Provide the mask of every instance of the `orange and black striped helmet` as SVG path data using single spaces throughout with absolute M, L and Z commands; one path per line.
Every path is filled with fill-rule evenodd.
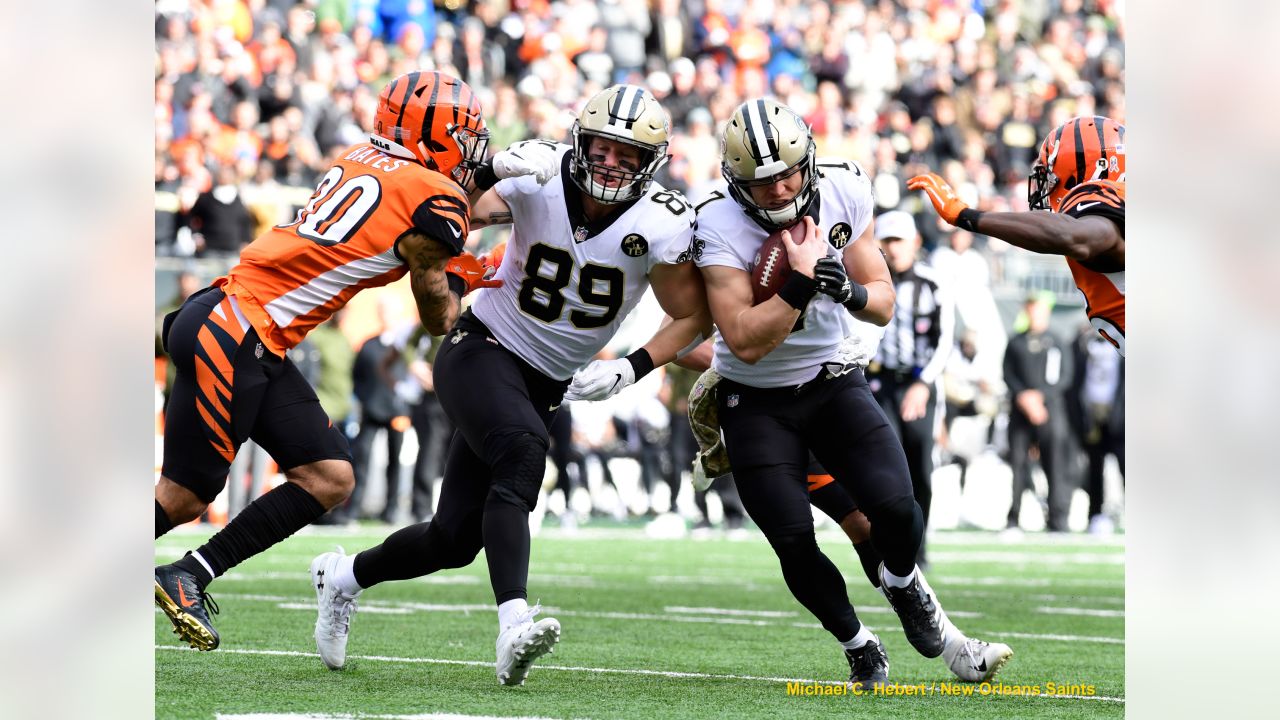
M 415 71 L 395 78 L 380 92 L 371 143 L 389 153 L 417 161 L 429 168 L 450 176 L 464 187 L 475 168 L 485 159 L 489 135 L 479 102 L 468 85 L 460 79 L 435 71 Z
M 1063 198 L 1078 184 L 1094 180 L 1125 181 L 1125 127 L 1106 116 L 1083 116 L 1073 118 L 1050 132 L 1041 145 L 1037 159 L 1032 168 L 1028 190 L 1028 203 L 1031 209 L 1057 211 Z

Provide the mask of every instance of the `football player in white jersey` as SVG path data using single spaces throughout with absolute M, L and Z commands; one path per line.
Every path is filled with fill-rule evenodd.
M 722 134 L 723 172 L 728 187 L 699 204 L 695 245 L 715 326 L 713 367 L 723 379 L 715 389 L 717 408 L 730 463 L 744 505 L 777 553 L 789 590 L 843 646 L 850 668 L 849 682 L 866 690 L 887 681 L 888 662 L 879 639 L 858 621 L 839 571 L 820 550 L 815 539 L 806 483 L 809 450 L 871 520 L 871 541 L 881 557 L 881 587 L 902 622 L 908 641 L 925 657 L 936 657 L 945 650 L 941 609 L 914 560 L 923 535 L 922 513 L 914 498 L 903 449 L 870 392 L 862 372 L 838 359 L 839 349 L 855 318 L 883 326 L 888 322 L 895 298 L 887 266 L 872 238 L 873 197 L 868 177 L 855 163 L 818 161 L 811 132 L 797 113 L 769 98 L 743 102 L 728 120 Z M 753 306 L 750 270 L 757 252 L 770 233 L 802 222 L 805 232 L 801 244 L 782 234 L 792 272 L 775 296 Z
M 435 360 L 436 393 L 457 430 L 450 448 L 434 520 L 398 530 L 380 545 L 353 556 L 325 552 L 311 563 L 319 607 L 315 636 L 322 660 L 331 668 L 342 668 L 356 595 L 372 585 L 469 565 L 484 547 L 499 617 L 496 674 L 502 685 L 522 685 L 533 661 L 550 650 L 559 639 L 560 625 L 554 618 L 533 619 L 541 607 L 526 604 L 530 541 L 528 515 L 536 503 L 543 477 L 550 425 L 574 375 L 609 341 L 621 322 L 651 285 L 664 311 L 674 319 L 640 349 L 619 360 L 593 364 L 593 373 L 576 381 L 574 397 L 603 398 L 672 359 L 711 330 L 703 285 L 690 253 L 695 210 L 681 196 L 653 182 L 653 174 L 667 161 L 668 117 L 651 94 L 638 86 L 618 85 L 589 99 L 573 128 L 572 148 L 539 140 L 511 149 L 534 167 L 552 161 L 560 176 L 540 185 L 541 173 L 494 182 L 504 168 L 480 168 L 475 176 L 478 189 L 492 188 L 473 201 L 472 226 L 512 222 L 513 230 L 496 277 L 502 287 L 485 288 L 447 336 Z
M 709 341 L 676 362 L 685 368 L 703 371 L 690 394 L 688 412 L 699 450 L 693 477 L 694 490 L 705 490 L 714 479 L 732 472 L 721 435 L 714 390 L 721 378 L 711 367 L 713 344 Z M 852 543 L 865 575 L 876 590 L 883 590 L 879 569 L 882 559 L 871 542 L 870 523 L 849 494 L 821 465 L 810 452 L 806 474 L 809 502 L 837 523 Z M 960 680 L 968 682 L 986 682 L 991 680 L 1013 655 L 1012 649 L 1005 643 L 992 643 L 967 636 L 953 624 L 939 603 L 940 620 L 945 636 L 942 658 L 948 667 Z M 833 361 L 841 366 L 854 365 L 861 372 L 876 354 L 884 328 L 855 319 L 852 336 L 846 337 Z

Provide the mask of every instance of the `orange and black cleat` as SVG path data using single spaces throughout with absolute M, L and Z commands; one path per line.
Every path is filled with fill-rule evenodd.
M 209 613 L 218 614 L 220 609 L 198 584 L 194 575 L 172 565 L 155 567 L 155 602 L 165 613 L 173 624 L 175 633 L 194 648 L 203 651 L 211 651 L 218 647 L 220 639 L 210 620 Z

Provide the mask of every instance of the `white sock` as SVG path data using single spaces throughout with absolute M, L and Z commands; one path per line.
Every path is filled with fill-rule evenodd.
M 504 630 L 517 623 L 520 617 L 527 613 L 528 607 L 526 599 L 521 598 L 517 598 L 501 603 L 498 607 L 498 615 L 500 631 Z
M 354 575 L 354 565 L 355 555 L 344 555 L 340 560 L 335 570 L 335 576 L 329 580 L 334 583 L 340 592 L 345 595 L 353 597 L 359 594 L 363 589 L 358 583 Z
M 865 624 L 861 624 L 858 632 L 849 640 L 840 643 L 843 648 L 851 650 L 863 647 L 867 642 L 874 641 L 878 641 L 878 638 L 869 630 Z
M 884 584 L 889 587 L 898 588 L 903 588 L 909 586 L 916 576 L 918 568 L 914 566 L 912 570 L 906 577 L 899 577 L 890 572 L 887 568 L 883 568 L 882 577 Z
M 193 551 L 191 554 L 193 558 L 197 560 L 201 565 L 209 574 L 213 578 L 217 578 L 218 574 L 214 572 L 212 568 L 206 560 L 201 555 L 198 551 Z

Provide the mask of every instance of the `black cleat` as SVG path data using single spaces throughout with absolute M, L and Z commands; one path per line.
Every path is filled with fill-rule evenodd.
M 845 655 L 850 667 L 850 676 L 847 684 L 853 691 L 871 693 L 877 685 L 884 685 L 888 683 L 889 662 L 883 648 L 877 638 L 856 649 L 845 649 Z
M 933 592 L 923 578 L 922 570 L 917 569 L 915 577 L 906 588 L 893 588 L 883 581 L 884 568 L 883 563 L 880 568 L 881 574 L 881 589 L 900 619 L 907 639 L 914 648 L 925 658 L 934 658 L 942 654 L 944 647 L 944 639 L 941 624 L 941 612 Z
M 155 602 L 165 613 L 173 624 L 175 633 L 194 648 L 203 651 L 211 651 L 218 647 L 220 639 L 210 620 L 209 613 L 218 614 L 219 610 L 216 604 L 199 586 L 194 575 L 172 565 L 155 567 Z

